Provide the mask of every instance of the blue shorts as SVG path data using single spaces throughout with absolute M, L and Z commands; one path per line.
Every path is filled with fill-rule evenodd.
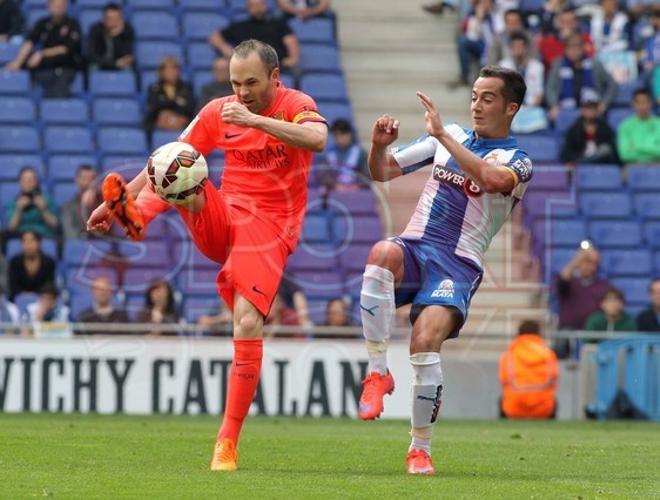
M 420 241 L 397 237 L 388 238 L 402 248 L 404 256 L 404 273 L 402 282 L 395 291 L 396 307 L 412 303 L 410 318 L 412 324 L 427 305 L 438 305 L 456 308 L 461 315 L 461 319 L 455 330 L 450 334 L 449 338 L 457 337 L 460 329 L 467 319 L 470 300 L 480 285 L 483 275 L 482 270 L 471 260 L 455 255 L 452 248 L 435 246 Z

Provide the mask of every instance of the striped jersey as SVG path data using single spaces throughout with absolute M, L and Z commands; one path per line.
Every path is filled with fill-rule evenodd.
M 486 193 L 471 179 L 466 175 L 444 146 L 435 138 L 427 135 L 406 146 L 394 148 L 392 152 L 404 175 L 429 165 L 432 169 L 414 213 L 401 237 L 414 240 L 421 240 L 432 245 L 449 246 L 456 255 L 469 259 L 482 268 L 483 257 L 493 237 L 499 230 L 517 203 L 522 199 L 532 175 L 532 163 L 524 151 L 517 149 L 516 140 L 512 137 L 493 139 L 478 138 L 473 129 L 464 128 L 453 124 L 445 127 L 454 139 L 491 165 L 500 165 L 511 169 L 518 181 L 511 193 Z

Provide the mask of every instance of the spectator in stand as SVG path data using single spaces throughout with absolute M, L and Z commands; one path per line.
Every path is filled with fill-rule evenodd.
M 343 119 L 338 119 L 332 125 L 330 130 L 334 138 L 334 145 L 328 148 L 323 157 L 322 164 L 318 171 L 318 183 L 328 190 L 345 191 L 355 191 L 361 188 L 368 188 L 370 179 L 366 153 L 357 140 L 356 135 L 350 123 Z
M 91 291 L 93 298 L 93 306 L 80 313 L 77 319 L 78 323 L 130 323 L 128 315 L 124 310 L 116 309 L 113 304 L 113 289 L 111 280 L 107 277 L 102 276 L 95 279 L 92 284 Z M 75 330 L 74 334 L 81 334 L 90 335 L 94 334 L 103 335 L 108 335 L 117 334 L 117 332 L 86 328 Z
M 176 332 L 161 332 L 156 326 L 166 323 L 176 323 L 180 320 L 176 310 L 176 305 L 173 290 L 169 283 L 163 280 L 154 280 L 150 285 L 145 294 L 145 307 L 137 314 L 137 323 L 149 323 L 154 324 L 154 330 L 147 335 L 151 336 L 170 335 L 176 335 Z
M 304 21 L 316 17 L 331 17 L 332 12 L 330 10 L 330 0 L 277 0 L 277 5 L 287 18 L 298 18 Z
M 343 327 L 352 326 L 351 323 L 348 311 L 348 306 L 344 299 L 340 297 L 336 297 L 329 300 L 326 306 L 325 326 L 338 327 Z
M 601 301 L 599 310 L 591 314 L 587 319 L 584 326 L 584 330 L 591 331 L 604 331 L 609 332 L 616 331 L 631 332 L 636 330 L 637 326 L 633 317 L 624 312 L 625 300 L 623 293 L 619 290 L 615 288 L 610 288 L 605 294 Z
M 660 278 L 656 278 L 649 284 L 649 295 L 650 303 L 649 307 L 638 315 L 636 321 L 637 330 L 643 332 L 660 332 Z
M 78 188 L 77 194 L 71 199 L 62 205 L 61 212 L 61 224 L 62 234 L 65 240 L 85 239 L 90 235 L 86 230 L 86 222 L 88 217 L 92 210 L 102 202 L 99 191 L 96 186 L 96 182 L 98 175 L 98 171 L 95 167 L 85 164 L 79 167 L 77 171 L 75 181 Z
M 224 302 L 220 301 L 218 308 L 206 314 L 200 316 L 197 321 L 198 326 L 211 333 L 217 334 L 221 331 L 226 336 L 231 336 L 233 320 L 231 311 L 225 306 Z
M 631 25 L 627 14 L 619 9 L 619 4 L 618 0 L 600 0 L 600 6 L 589 6 L 584 8 L 588 11 L 592 11 L 590 22 L 590 34 L 596 51 L 623 51 L 627 50 L 632 36 L 631 31 Z
M 284 274 L 277 292 L 283 300 L 287 308 L 294 309 L 302 326 L 314 326 L 308 316 L 308 305 L 306 297 L 301 288 L 288 276 Z
M 0 323 L 4 323 L 18 326 L 21 320 L 19 308 L 6 297 L 4 287 L 0 284 Z M 10 328 L 0 328 L 0 335 L 3 334 L 15 333 L 15 330 Z
M 47 194 L 41 192 L 39 176 L 36 170 L 31 167 L 25 167 L 19 173 L 18 179 L 20 191 L 16 199 L 5 206 L 4 213 L 8 230 L 8 236 L 15 236 L 30 230 L 45 237 L 54 237 L 58 224 L 55 205 Z
M 541 58 L 548 71 L 553 64 L 565 54 L 569 38 L 574 35 L 579 35 L 583 43 L 584 54 L 589 57 L 593 57 L 594 50 L 590 35 L 580 30 L 575 10 L 566 7 L 555 19 L 556 25 L 556 30 L 543 33 L 537 43 Z
M 638 54 L 643 74 L 650 80 L 655 70 L 657 72 L 660 67 L 660 6 L 656 5 L 651 12 L 649 20 L 649 24 L 646 30 L 646 34 L 642 39 L 639 47 Z M 660 93 L 656 93 L 657 97 Z
M 521 323 L 518 331 L 518 335 L 511 343 L 501 357 L 499 363 L 499 376 L 503 391 L 500 410 L 502 416 L 508 418 L 541 419 L 554 418 L 556 411 L 556 394 L 559 369 L 557 357 L 553 351 L 547 347 L 541 336 L 540 322 L 533 320 L 526 320 Z
M 77 72 L 82 67 L 81 44 L 81 33 L 80 26 L 77 20 L 67 15 L 67 0 L 48 0 L 48 9 L 51 15 L 38 21 L 29 35 L 27 40 L 23 43 L 16 58 L 4 67 L 10 70 L 18 70 L 24 67 L 33 71 L 34 80 L 43 87 L 45 97 L 70 97 L 70 85 L 73 81 Z
M 234 94 L 230 80 L 229 73 L 229 60 L 223 57 L 219 57 L 214 60 L 212 68 L 214 80 L 206 84 L 201 89 L 200 94 L 198 99 L 199 103 L 198 107 L 200 109 L 213 99 Z
M 132 26 L 125 20 L 120 6 L 116 3 L 110 2 L 104 7 L 102 20 L 92 26 L 89 33 L 88 42 L 88 58 L 91 69 L 112 70 L 132 70 L 134 62 L 134 43 L 135 35 Z
M 587 101 L 597 101 L 598 114 L 604 114 L 615 98 L 618 90 L 617 84 L 598 60 L 589 57 L 585 54 L 583 38 L 578 34 L 574 34 L 568 37 L 565 56 L 555 61 L 549 76 L 546 87 L 546 100 L 549 107 L 549 116 L 554 122 L 559 112 L 560 108 L 571 109 L 577 108 Z
M 33 332 L 34 336 L 43 337 L 45 336 L 70 337 L 72 332 L 68 323 L 70 314 L 69 308 L 58 300 L 59 292 L 55 284 L 51 282 L 46 284 L 40 289 L 37 301 L 27 305 L 26 309 L 29 321 L 32 323 Z
M 653 12 L 654 8 L 657 9 L 657 0 L 626 0 L 626 9 L 633 19 L 638 19 L 646 13 Z
M 26 231 L 21 238 L 21 242 L 22 252 L 11 259 L 9 266 L 9 299 L 13 301 L 17 294 L 24 292 L 37 292 L 47 283 L 55 281 L 55 261 L 50 257 L 44 254 L 41 249 L 41 236 L 37 233 L 30 231 Z
M 147 130 L 157 129 L 180 131 L 190 122 L 194 115 L 195 106 L 192 86 L 181 78 L 181 69 L 178 61 L 174 57 L 166 56 L 161 61 L 158 68 L 158 81 L 150 86 L 148 91 L 144 124 Z
M 493 30 L 491 13 L 492 7 L 492 0 L 474 0 L 473 8 L 464 21 L 462 27 L 462 33 L 459 35 L 457 47 L 460 66 L 460 76 L 458 80 L 450 83 L 450 88 L 454 88 L 469 85 L 470 71 L 473 63 L 481 65 L 483 61 L 486 49 L 493 37 Z
M 0 0 L 0 44 L 22 40 L 22 34 L 24 30 L 24 23 L 20 8 L 14 0 Z
M 635 115 L 624 120 L 619 126 L 617 132 L 617 141 L 618 153 L 622 161 L 626 164 L 636 164 L 660 162 L 660 118 L 653 114 L 653 101 L 650 91 L 646 89 L 637 89 L 633 95 L 632 105 Z
M 512 35 L 519 33 L 525 33 L 525 25 L 521 11 L 516 9 L 512 9 L 505 12 L 504 17 L 504 31 L 494 36 L 489 48 L 488 57 L 488 64 L 494 65 L 503 59 L 507 59 L 511 58 L 511 47 Z
M 581 329 L 589 315 L 598 310 L 601 301 L 605 294 L 611 287 L 608 281 L 598 276 L 600 260 L 600 253 L 594 248 L 590 246 L 579 249 L 574 258 L 560 271 L 556 285 L 556 289 L 559 300 L 559 329 Z
M 553 34 L 558 36 L 559 30 L 559 15 L 567 8 L 567 0 L 546 0 L 543 5 L 539 13 L 539 18 L 538 25 L 540 29 L 541 37 Z
M 278 292 L 274 300 L 269 313 L 265 320 L 265 325 L 276 326 L 301 326 L 301 322 L 294 308 L 288 307 L 282 295 Z
M 271 45 L 276 51 L 279 59 L 281 70 L 297 75 L 300 51 L 298 40 L 285 19 L 272 17 L 268 12 L 268 8 L 265 0 L 246 0 L 247 9 L 250 17 L 243 21 L 233 22 L 223 30 L 212 33 L 209 38 L 209 43 L 225 57 L 229 59 L 233 52 L 233 46 L 249 39 L 255 39 Z
M 564 162 L 571 164 L 580 163 L 619 163 L 616 147 L 616 135 L 605 119 L 598 115 L 599 110 L 597 101 L 585 101 L 581 109 L 581 115 L 567 131 L 563 148 L 560 154 L 560 159 Z
M 500 61 L 501 66 L 514 70 L 522 75 L 527 86 L 524 104 L 513 119 L 512 130 L 518 133 L 527 133 L 546 129 L 548 125 L 545 110 L 541 107 L 544 100 L 544 65 L 538 60 L 530 57 L 530 41 L 527 35 L 521 32 L 511 34 L 510 41 L 510 47 L 511 57 Z

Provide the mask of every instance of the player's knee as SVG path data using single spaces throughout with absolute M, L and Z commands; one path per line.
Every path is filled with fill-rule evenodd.
M 263 333 L 263 319 L 259 312 L 255 310 L 250 311 L 245 311 L 237 313 L 234 322 L 234 338 L 260 338 Z
M 395 243 L 388 241 L 380 241 L 373 246 L 368 256 L 367 264 L 374 265 L 388 269 L 396 275 L 397 271 L 402 266 L 403 254 L 401 248 Z
M 438 342 L 438 336 L 433 333 L 435 332 L 427 331 L 416 333 L 411 339 L 410 353 L 413 354 L 424 352 L 431 352 L 438 351 L 441 343 Z

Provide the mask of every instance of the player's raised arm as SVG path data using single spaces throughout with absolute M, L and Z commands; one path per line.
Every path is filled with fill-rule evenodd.
M 389 150 L 389 146 L 398 139 L 399 121 L 389 115 L 385 114 L 377 119 L 372 129 L 372 143 L 368 157 L 368 163 L 370 174 L 373 180 L 384 182 L 395 178 L 402 175 L 402 171 L 393 154 Z
M 513 169 L 503 166 L 492 166 L 453 138 L 446 130 L 441 121 L 436 107 L 432 100 L 421 92 L 416 92 L 425 110 L 425 119 L 427 132 L 441 143 L 467 175 L 487 193 L 510 193 L 519 181 Z

